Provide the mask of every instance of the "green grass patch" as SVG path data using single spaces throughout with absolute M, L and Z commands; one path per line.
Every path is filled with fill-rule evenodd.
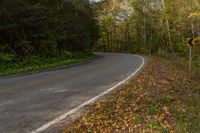
M 170 133 L 170 130 L 161 126 L 161 124 L 157 121 L 151 121 L 149 126 L 150 126 L 151 129 L 153 129 L 153 131 L 157 132 L 166 133 Z
M 199 95 L 200 93 L 200 83 L 195 89 L 195 90 Z
M 137 124 L 139 124 L 143 122 L 143 118 L 139 115 L 135 115 L 137 116 L 133 117 L 133 122 Z
M 94 59 L 97 57 L 93 54 L 89 53 L 77 53 L 75 54 L 65 54 L 65 55 L 61 57 L 45 58 L 37 57 L 33 57 L 29 59 L 22 60 L 18 60 L 14 62 L 0 62 L 0 76 L 5 76 L 18 74 L 31 72 L 35 72 L 45 70 L 47 70 L 51 68 L 56 68 L 63 67 L 69 65 L 78 63 L 93 59 Z
M 169 103 L 171 100 L 172 99 L 171 96 L 167 95 L 164 95 L 162 98 L 162 102 L 165 103 Z
M 169 112 L 174 115 L 175 115 L 179 112 L 177 112 L 177 108 L 175 106 L 171 105 L 169 108 Z
M 149 114 L 152 115 L 156 115 L 157 113 L 157 107 L 155 106 L 150 106 L 149 109 Z

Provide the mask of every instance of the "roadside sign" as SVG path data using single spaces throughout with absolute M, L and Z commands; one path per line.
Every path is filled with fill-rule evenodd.
M 198 38 L 190 38 L 188 41 L 189 46 L 190 44 L 189 51 L 189 71 L 193 70 L 192 69 L 192 47 L 199 45 L 200 42 L 197 41 L 200 41 L 200 37 L 196 37 Z
M 190 46 L 194 46 L 193 42 L 194 38 L 190 38 L 188 41 L 188 43 Z
M 197 46 L 198 45 L 198 41 L 200 41 L 200 37 L 196 37 L 198 38 L 191 38 L 188 40 L 188 44 L 191 46 Z

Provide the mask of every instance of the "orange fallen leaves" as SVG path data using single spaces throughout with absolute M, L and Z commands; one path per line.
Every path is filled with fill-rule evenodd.
M 89 111 L 81 118 L 64 129 L 64 133 L 71 132 L 111 132 L 134 132 L 138 133 L 145 132 L 159 132 L 166 131 L 172 133 L 176 132 L 177 120 L 176 115 L 171 113 L 168 109 L 172 106 L 177 107 L 176 112 L 185 112 L 186 110 L 184 99 L 184 97 L 188 96 L 192 89 L 193 85 L 189 76 L 182 71 L 175 69 L 169 65 L 164 61 L 158 61 L 153 59 L 149 63 L 144 71 L 136 78 L 132 81 L 128 83 L 120 89 L 116 91 L 110 96 L 104 100 L 98 101 L 91 106 Z

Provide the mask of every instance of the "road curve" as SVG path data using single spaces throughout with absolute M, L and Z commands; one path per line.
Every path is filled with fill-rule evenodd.
M 0 133 L 8 133 L 12 132 L 17 133 L 27 133 L 36 129 L 40 127 L 50 121 L 71 110 L 75 108 L 86 101 L 98 95 L 107 90 L 128 77 L 141 67 L 144 62 L 139 56 L 128 54 L 100 53 L 96 53 L 101 57 L 92 62 L 64 69 L 48 71 L 29 75 L 6 78 L 1 78 L 0 81 Z

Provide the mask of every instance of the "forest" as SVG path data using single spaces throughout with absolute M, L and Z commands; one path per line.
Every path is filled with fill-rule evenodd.
M 101 35 L 97 47 L 103 51 L 122 52 L 140 53 L 154 55 L 158 55 L 164 57 L 183 57 L 188 58 L 188 51 L 189 47 L 187 43 L 188 39 L 198 37 L 200 36 L 200 2 L 197 0 L 141 0 L 112 0 L 106 1 L 107 0 L 101 2 L 98 7 L 98 18 L 100 26 L 100 31 Z M 195 60 L 194 64 L 200 67 L 200 46 L 193 47 L 193 57 Z
M 3 72 L 8 70 L 8 72 L 18 68 L 22 68 L 23 66 L 30 67 L 30 71 L 38 68 L 46 64 L 51 64 L 54 62 L 58 62 L 57 66 L 64 60 L 73 58 L 83 58 L 88 57 L 87 53 L 97 40 L 99 36 L 97 21 L 94 16 L 94 11 L 91 3 L 87 0 L 66 0 L 68 1 L 60 0 L 1 0 L 0 3 L 0 60 L 1 66 L 0 71 Z M 47 65 L 45 68 L 49 66 Z
M 100 132 L 110 133 L 200 133 L 200 0 L 0 0 L 0 133 L 12 132 L 17 133 L 29 132 L 33 133 L 48 132 L 79 133 L 102 133 Z
M 53 59 L 56 60 L 61 60 L 73 57 L 77 53 L 91 53 L 92 51 L 119 52 L 139 53 L 169 57 L 181 57 L 188 58 L 188 46 L 187 42 L 188 38 L 194 38 L 200 36 L 200 4 L 198 0 L 138 0 L 101 0 L 100 2 L 96 2 L 88 0 L 32 0 L 28 1 L 24 0 L 1 0 L 0 7 L 0 62 L 2 65 L 1 72 L 15 64 L 20 67 L 35 62 L 32 64 L 37 64 L 43 60 Z M 200 67 L 200 46 L 193 47 L 194 64 L 198 67 Z

